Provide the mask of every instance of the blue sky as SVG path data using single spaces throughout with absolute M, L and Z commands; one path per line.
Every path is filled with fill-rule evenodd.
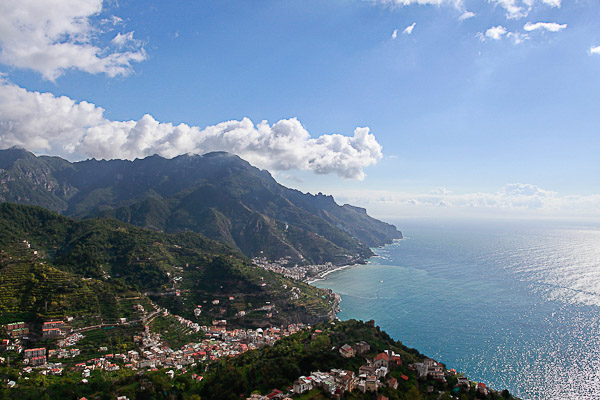
M 89 158 L 135 158 L 157 153 L 170 157 L 189 152 L 229 150 L 272 172 L 281 183 L 306 191 L 332 193 L 340 200 L 364 206 L 377 216 L 531 216 L 600 217 L 600 115 L 598 111 L 600 87 L 600 3 L 592 0 L 471 0 L 192 1 L 10 0 L 0 4 L 0 147 L 19 145 L 40 154 L 55 154 L 74 160 Z

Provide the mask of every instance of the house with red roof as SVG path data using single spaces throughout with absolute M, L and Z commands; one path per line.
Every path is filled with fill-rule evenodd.
M 374 357 L 373 364 L 375 367 L 379 367 L 383 366 L 387 368 L 389 367 L 389 363 L 390 359 L 387 353 L 383 352 L 379 353 L 375 358 Z
M 489 394 L 488 393 L 488 390 L 485 383 L 479 382 L 476 387 L 477 391 L 485 395 Z
M 269 398 L 267 399 L 272 399 L 283 394 L 283 392 L 281 390 L 275 389 L 265 397 Z
M 387 383 L 387 386 L 393 389 L 397 389 L 398 385 L 398 382 L 396 378 L 392 377 L 388 379 L 386 383 Z
M 355 356 L 355 351 L 352 347 L 347 344 L 345 344 L 341 347 L 340 347 L 339 351 L 342 356 L 346 358 L 351 358 Z
M 312 390 L 314 386 L 313 382 L 311 377 L 300 376 L 293 384 L 293 392 L 297 394 L 299 394 Z

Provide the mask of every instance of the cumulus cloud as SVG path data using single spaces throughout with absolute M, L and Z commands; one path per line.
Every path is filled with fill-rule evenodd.
M 411 35 L 416 25 L 416 22 L 413 22 L 412 24 L 408 26 L 403 30 L 403 34 Z
M 589 53 L 591 54 L 595 54 L 600 55 L 600 46 L 592 46 L 591 48 L 590 46 Z
M 392 39 L 396 39 L 398 35 L 398 29 L 394 29 L 394 31 L 392 33 Z
M 512 39 L 515 45 L 522 43 L 526 40 L 530 40 L 530 36 L 526 33 L 516 32 L 509 32 L 502 26 L 498 26 L 488 29 L 484 35 L 481 31 L 475 35 L 483 42 L 487 39 L 500 40 L 504 37 Z
M 98 45 L 98 34 L 101 30 L 91 20 L 102 11 L 102 0 L 5 0 L 0 3 L 0 62 L 14 67 L 30 69 L 39 72 L 47 79 L 54 80 L 69 69 L 77 69 L 90 73 L 104 73 L 110 76 L 125 75 L 131 72 L 133 63 L 143 61 L 146 57 L 143 47 L 133 40 L 133 32 L 116 36 L 113 41 L 119 48 L 128 43 L 136 44 L 125 51 L 113 51 L 108 47 Z M 106 24 L 119 24 L 122 20 L 118 18 L 106 19 Z
M 347 179 L 364 179 L 364 168 L 375 163 L 382 158 L 382 148 L 368 128 L 356 128 L 352 137 L 328 133 L 314 139 L 296 118 L 281 120 L 271 125 L 265 121 L 255 124 L 248 118 L 223 122 L 203 129 L 185 124 L 174 125 L 157 121 L 150 115 L 144 115 L 140 120 L 124 121 L 112 121 L 104 118 L 104 109 L 84 101 L 78 103 L 65 96 L 57 97 L 49 93 L 32 92 L 8 82 L 0 82 L 0 147 L 5 148 L 17 145 L 33 151 L 62 156 L 71 159 L 90 157 L 110 159 L 115 158 L 135 159 L 155 154 L 170 158 L 181 154 L 192 153 L 200 154 L 212 151 L 227 151 L 241 156 L 258 167 L 276 170 L 300 169 L 322 174 L 334 173 Z
M 566 28 L 568 24 L 560 24 L 552 22 L 553 23 L 546 23 L 542 22 L 532 23 L 529 22 L 524 25 L 524 30 L 530 32 L 536 30 L 544 30 L 552 32 L 557 32 Z
M 507 32 L 506 28 L 500 25 L 487 29 L 485 33 L 485 37 L 490 38 L 496 40 L 500 40 Z
M 460 21 L 472 18 L 476 16 L 477 15 L 473 12 L 469 11 L 464 11 L 459 18 Z

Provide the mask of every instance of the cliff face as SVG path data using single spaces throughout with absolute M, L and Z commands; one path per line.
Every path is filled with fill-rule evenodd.
M 154 156 L 132 161 L 118 160 L 104 161 L 90 160 L 74 163 L 55 157 L 39 157 L 20 149 L 0 150 L 0 200 L 41 206 L 75 218 L 112 217 L 131 224 L 167 232 L 194 231 L 228 244 L 249 256 L 265 256 L 273 259 L 285 257 L 296 263 L 316 263 L 331 262 L 341 264 L 359 261 L 372 255 L 369 247 L 383 245 L 403 236 L 395 227 L 370 217 L 364 209 L 348 205 L 339 206 L 331 196 L 305 194 L 278 184 L 267 171 L 257 169 L 237 156 L 221 152 L 198 155 L 185 155 L 170 159 Z

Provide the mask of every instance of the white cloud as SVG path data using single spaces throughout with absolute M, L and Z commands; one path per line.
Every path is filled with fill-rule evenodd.
M 507 37 L 512 38 L 515 44 L 519 44 L 525 41 L 525 40 L 529 40 L 530 38 L 528 34 L 526 34 L 518 32 L 509 32 L 507 35 Z
M 403 30 L 403 34 L 411 35 L 416 25 L 416 22 L 412 22 L 414 23 L 408 26 Z
M 109 24 L 113 26 L 116 26 L 122 23 L 123 23 L 123 19 L 117 16 L 116 16 L 113 15 L 108 18 L 102 20 L 101 23 L 104 24 Z
M 524 30 L 530 32 L 536 30 L 544 30 L 552 32 L 557 32 L 566 28 L 568 24 L 560 24 L 552 22 L 553 23 L 546 23 L 542 22 L 532 23 L 529 22 L 524 25 Z
M 503 187 L 498 193 L 508 196 L 533 196 L 550 197 L 555 195 L 557 193 L 548 191 L 542 189 L 537 186 L 529 184 L 513 183 L 514 184 L 509 184 Z
M 92 18 L 102 12 L 102 0 L 5 0 L 0 2 L 0 62 L 13 67 L 30 69 L 41 73 L 46 79 L 54 80 L 68 69 L 77 69 L 90 73 L 104 73 L 109 76 L 126 75 L 132 71 L 132 63 L 143 61 L 146 57 L 144 49 L 138 43 L 134 48 L 127 51 L 112 51 L 98 45 L 99 28 L 93 24 Z M 116 44 L 125 43 L 131 33 L 115 37 Z M 122 20 L 118 17 L 105 20 L 107 24 L 118 25 Z
M 500 6 L 506 10 L 506 17 L 510 19 L 516 19 L 526 17 L 528 14 L 528 9 L 531 7 L 525 7 L 516 0 L 487 0 Z
M 488 0 L 488 2 L 498 5 L 505 9 L 506 13 L 506 17 L 509 19 L 518 19 L 526 17 L 537 4 L 544 4 L 553 7 L 561 8 L 561 0 Z
M 473 12 L 469 11 L 465 11 L 459 18 L 460 21 L 472 18 L 476 16 L 477 15 Z
M 456 8 L 463 8 L 463 0 L 366 0 L 368 1 L 379 4 L 390 6 L 399 6 L 422 5 L 433 5 L 437 6 L 446 5 L 454 6 Z
M 600 46 L 591 46 L 589 52 L 591 54 L 595 54 L 600 55 Z
M 561 6 L 561 0 L 542 0 L 542 2 L 546 4 L 552 6 L 550 7 L 555 7 L 560 8 Z
M 276 170 L 310 170 L 320 174 L 334 173 L 347 179 L 364 179 L 364 168 L 375 163 L 382 158 L 382 148 L 368 128 L 356 128 L 352 137 L 338 134 L 325 134 L 314 139 L 296 118 L 284 119 L 270 126 L 265 120 L 255 125 L 249 118 L 223 122 L 203 129 L 185 124 L 176 125 L 158 122 L 149 114 L 136 121 L 112 121 L 104 118 L 104 109 L 87 102 L 77 102 L 67 97 L 57 97 L 49 93 L 32 92 L 8 82 L 0 82 L 0 149 L 17 145 L 33 151 L 62 156 L 71 159 L 79 159 L 84 157 L 133 159 L 158 154 L 168 158 L 187 153 L 204 153 L 212 151 L 227 151 L 241 156 L 258 167 Z
M 133 38 L 133 36 L 134 32 L 132 31 L 124 34 L 118 33 L 111 41 L 111 43 L 121 48 L 124 47 L 129 44 L 136 46 L 138 45 L 138 41 Z
M 560 8 L 562 0 L 493 0 L 481 1 L 485 6 L 479 10 L 477 14 L 466 9 L 465 0 L 362 0 L 372 3 L 392 8 L 417 5 L 445 6 L 452 7 L 461 13 L 457 20 L 462 21 L 475 17 L 478 15 L 485 15 L 490 13 L 490 9 L 494 9 L 498 7 L 504 10 L 506 19 L 519 19 L 527 17 L 530 13 L 540 8 L 549 6 L 555 8 Z M 488 4 L 487 8 L 485 4 Z
M 398 29 L 394 29 L 393 33 L 392 34 L 392 39 L 396 39 L 398 35 Z
M 487 29 L 484 36 L 495 40 L 500 40 L 507 32 L 506 28 L 503 28 L 505 27 L 499 25 L 491 28 Z
M 452 193 L 453 192 L 444 187 L 440 187 L 436 189 L 435 189 L 430 192 L 430 194 L 439 195 L 444 195 Z
M 382 217 L 397 218 L 405 216 L 478 216 L 482 215 L 497 216 L 519 216 L 523 217 L 562 216 L 572 216 L 600 218 L 600 195 L 561 195 L 555 192 L 545 190 L 534 185 L 517 183 L 508 185 L 495 192 L 455 193 L 445 188 L 440 188 L 425 194 L 406 193 L 383 190 L 360 191 L 356 190 L 332 190 L 332 194 L 341 202 L 346 202 L 368 208 L 370 214 Z

